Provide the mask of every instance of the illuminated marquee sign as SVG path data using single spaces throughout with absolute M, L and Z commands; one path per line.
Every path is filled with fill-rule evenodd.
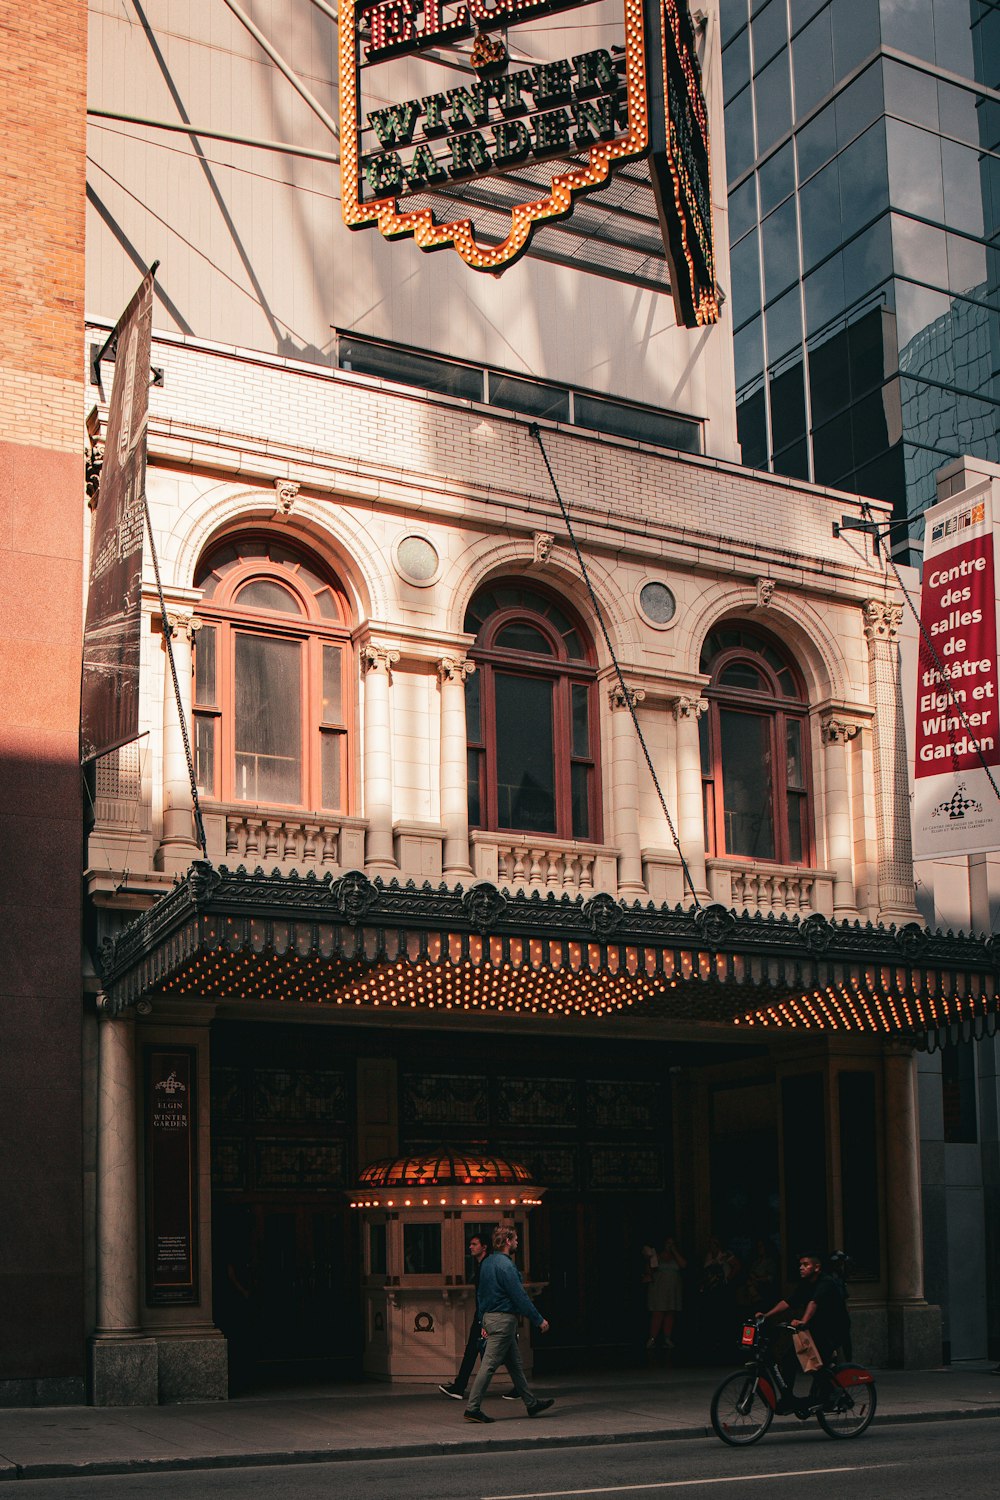
M 689 327 L 718 321 L 719 309 L 713 243 L 708 119 L 690 13 L 684 0 L 652 0 L 658 7 L 664 65 L 663 75 L 667 107 L 650 102 L 654 137 L 650 160 L 651 175 L 672 272 L 671 282 L 678 321 Z
M 424 251 L 451 246 L 475 269 L 499 272 L 525 252 L 535 227 L 571 213 L 575 196 L 604 187 L 615 164 L 648 156 L 652 148 L 648 57 L 659 59 L 661 48 L 649 46 L 647 9 L 670 0 L 460 0 L 365 0 L 340 9 L 340 74 L 343 216 L 352 229 L 375 223 L 387 239 L 411 234 Z M 689 297 L 682 320 L 694 324 L 712 320 L 706 298 L 696 307 Z M 691 134 L 683 108 L 675 131 L 686 150 Z M 698 76 L 689 70 L 684 87 L 696 82 L 702 123 L 705 114 Z M 701 220 L 710 245 L 710 210 Z M 675 236 L 669 237 L 668 253 L 673 263 Z M 660 33 L 657 9 L 652 30 Z M 660 80 L 653 96 L 664 95 Z

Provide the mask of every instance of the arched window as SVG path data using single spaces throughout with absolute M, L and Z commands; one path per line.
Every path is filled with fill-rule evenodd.
M 807 720 L 808 707 L 802 682 L 792 663 L 765 635 L 737 622 L 726 622 L 709 633 L 701 656 L 701 671 L 712 675 L 706 694 L 710 709 L 700 722 L 706 848 L 709 854 L 734 856 L 792 864 L 808 864 L 812 857 Z
M 471 653 L 478 670 L 466 679 L 468 750 L 469 816 L 471 827 L 543 834 L 562 839 L 599 840 L 596 680 L 593 649 L 580 623 L 552 596 L 533 586 L 515 581 L 487 586 L 475 595 L 465 617 L 465 631 L 477 634 Z
M 202 795 L 224 801 L 344 812 L 348 807 L 350 701 L 348 668 L 351 655 L 346 600 L 342 589 L 317 560 L 267 533 L 228 538 L 203 557 L 194 582 L 204 593 L 197 610 L 200 626 L 195 638 L 194 733 L 197 782 Z

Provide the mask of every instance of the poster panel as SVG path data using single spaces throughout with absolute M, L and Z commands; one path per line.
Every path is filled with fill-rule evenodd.
M 80 751 L 82 764 L 136 738 L 139 732 L 139 655 L 149 370 L 150 364 L 153 274 L 149 272 L 120 320 L 113 336 L 117 349 L 103 465 L 93 533 L 83 655 Z
M 149 1305 L 195 1303 L 198 1299 L 195 1202 L 196 1177 L 196 1059 L 194 1049 L 149 1047 L 146 1052 L 145 1133 L 146 1195 L 146 1300 Z
M 914 858 L 996 851 L 1000 847 L 1000 804 L 991 782 L 1000 780 L 1000 722 L 998 716 L 997 609 L 993 516 L 988 487 L 940 503 L 927 511 L 917 681 L 914 786 Z

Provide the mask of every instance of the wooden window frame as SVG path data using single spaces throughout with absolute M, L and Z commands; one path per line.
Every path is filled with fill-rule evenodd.
M 571 660 L 558 627 L 526 605 L 504 606 L 485 618 L 470 656 L 476 662 L 480 708 L 480 738 L 468 737 L 469 776 L 478 782 L 480 821 L 469 825 L 490 832 L 519 835 L 527 839 L 600 843 L 603 835 L 601 800 L 597 674 L 588 633 L 562 600 L 553 597 L 553 602 L 570 620 L 587 651 L 587 660 Z M 555 815 L 555 832 L 509 828 L 500 824 L 498 802 L 495 679 L 497 673 L 526 680 L 552 683 Z M 512 623 L 525 623 L 541 633 L 553 648 L 550 657 L 495 645 L 497 636 Z M 587 688 L 589 755 L 576 755 L 573 751 L 572 687 L 578 685 Z M 585 836 L 573 833 L 572 782 L 574 765 L 585 766 L 588 781 L 587 808 L 589 830 Z M 543 594 L 536 585 L 509 581 L 492 587 L 530 588 L 532 593 Z
M 253 554 L 231 564 L 217 584 L 212 597 L 201 599 L 196 612 L 200 625 L 215 629 L 215 703 L 200 703 L 197 698 L 197 633 L 195 639 L 193 718 L 197 743 L 199 724 L 214 724 L 214 772 L 212 788 L 200 787 L 202 798 L 227 804 L 295 810 L 307 814 L 349 814 L 354 795 L 354 704 L 352 663 L 354 655 L 344 592 L 318 560 L 302 551 L 301 564 L 319 576 L 337 603 L 338 620 L 321 613 L 315 594 L 289 564 Z M 237 794 L 235 756 L 235 642 L 240 635 L 296 642 L 300 644 L 299 665 L 301 800 L 282 803 L 243 799 Z M 300 614 L 239 605 L 237 596 L 247 583 L 261 578 L 282 584 L 299 606 Z M 337 646 L 341 653 L 341 723 L 323 721 L 324 647 Z M 323 802 L 323 739 L 332 733 L 340 737 L 340 807 L 326 807 Z M 285 539 L 255 535 L 230 537 L 216 544 L 213 553 L 228 545 L 238 549 L 242 541 L 273 541 L 286 552 L 292 551 Z M 211 553 L 199 573 L 211 572 Z
M 796 664 L 763 632 L 726 621 L 775 650 L 793 676 L 797 692 L 793 698 L 783 691 L 774 666 L 744 644 L 724 648 L 711 659 L 712 681 L 703 692 L 710 706 L 702 722 L 701 747 L 704 828 L 707 857 L 807 868 L 814 866 L 815 852 L 814 804 L 809 726 L 809 707 Z M 750 713 L 767 718 L 772 768 L 771 805 L 775 852 L 770 857 L 729 852 L 726 841 L 721 724 L 721 710 Z M 768 689 L 759 691 L 720 684 L 719 679 L 726 668 L 738 662 L 750 664 L 768 682 Z M 800 724 L 802 791 L 788 786 L 787 726 L 790 721 Z M 794 794 L 801 801 L 802 856 L 791 857 L 787 800 Z

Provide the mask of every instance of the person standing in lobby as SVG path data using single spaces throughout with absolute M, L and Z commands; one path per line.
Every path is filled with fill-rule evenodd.
M 492 1234 L 493 1253 L 482 1262 L 479 1282 L 478 1307 L 486 1337 L 486 1349 L 464 1413 L 465 1420 L 487 1424 L 495 1420 L 481 1411 L 481 1403 L 497 1368 L 504 1362 L 511 1375 L 515 1391 L 523 1401 L 529 1417 L 536 1417 L 553 1405 L 553 1399 L 539 1399 L 527 1385 L 517 1343 L 517 1321 L 519 1316 L 527 1316 L 543 1334 L 549 1330 L 549 1324 L 525 1292 L 513 1261 L 518 1245 L 518 1234 L 514 1224 L 506 1222 L 497 1225 Z

